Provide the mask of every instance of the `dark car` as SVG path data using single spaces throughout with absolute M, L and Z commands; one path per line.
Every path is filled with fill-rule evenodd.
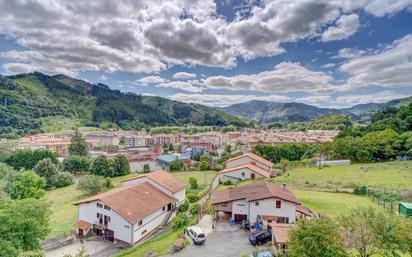
M 266 230 L 264 231 L 256 231 L 250 234 L 249 236 L 249 240 L 252 245 L 258 245 L 263 244 L 267 242 L 272 240 L 272 235 L 270 231 Z

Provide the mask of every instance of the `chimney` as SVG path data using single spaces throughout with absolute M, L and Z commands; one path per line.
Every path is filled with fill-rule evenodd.
M 283 183 L 283 188 L 285 191 L 286 187 L 286 183 Z

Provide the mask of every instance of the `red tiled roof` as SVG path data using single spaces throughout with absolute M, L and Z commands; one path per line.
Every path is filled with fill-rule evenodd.
M 308 208 L 302 205 L 298 205 L 297 207 L 296 205 L 296 211 L 310 217 L 313 217 L 314 216 L 311 210 Z
M 266 165 L 270 167 L 274 166 L 273 165 L 273 163 L 267 160 L 262 157 L 252 153 L 248 153 L 241 155 L 230 159 L 226 161 L 226 163 L 232 161 L 246 157 L 248 157 Z
M 165 206 L 170 203 L 176 203 L 177 199 L 169 196 L 156 188 L 146 181 L 145 183 L 115 189 L 102 193 L 74 203 L 76 205 L 97 201 L 100 201 L 107 205 L 133 225 L 143 218 Z
M 274 242 L 283 244 L 288 242 L 289 238 L 289 234 L 290 230 L 294 228 L 297 225 L 293 224 L 286 224 L 274 223 L 270 223 L 270 224 L 272 231 L 272 235 L 274 238 Z
M 225 169 L 219 172 L 219 174 L 221 174 L 225 173 L 242 169 L 246 168 L 255 172 L 267 178 L 270 177 L 270 173 L 263 169 L 255 165 L 251 164 L 244 164 L 246 165 L 242 165 L 230 168 Z
M 216 204 L 224 202 L 229 202 L 242 199 L 246 199 L 248 201 L 253 201 L 262 199 L 275 198 L 281 199 L 285 201 L 291 202 L 296 204 L 300 204 L 299 200 L 294 196 L 292 192 L 282 186 L 276 184 L 265 182 L 257 183 L 235 188 L 218 191 L 213 193 L 212 198 L 212 204 Z
M 146 177 L 158 184 L 164 187 L 170 191 L 174 193 L 175 193 L 185 188 L 187 185 L 185 182 L 177 178 L 168 172 L 164 171 L 154 171 L 156 172 L 152 172 L 144 174 L 139 175 L 122 181 L 122 182 L 129 181 L 137 179 L 144 177 Z
M 75 227 L 85 230 L 91 227 L 92 225 L 92 224 L 88 222 L 83 220 L 79 220 L 75 225 Z

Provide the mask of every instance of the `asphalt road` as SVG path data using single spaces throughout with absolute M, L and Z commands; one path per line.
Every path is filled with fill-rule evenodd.
M 227 224 L 218 224 L 215 230 L 214 230 L 207 235 L 205 244 L 200 246 L 191 244 L 185 248 L 181 251 L 171 255 L 167 255 L 167 257 L 235 257 L 240 257 L 244 253 L 253 253 L 254 247 L 248 242 L 248 234 L 244 231 L 240 229 L 236 226 L 231 226 Z

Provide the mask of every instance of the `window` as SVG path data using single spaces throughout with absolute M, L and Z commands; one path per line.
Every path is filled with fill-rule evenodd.
M 227 207 L 228 205 L 227 201 L 226 203 L 225 201 L 223 204 L 222 202 L 222 207 Z
M 281 201 L 280 200 L 276 200 L 276 208 L 281 208 Z
M 257 202 L 259 201 L 255 202 L 255 206 L 259 206 L 259 202 Z
M 147 230 L 145 230 L 140 234 L 143 235 L 147 233 Z
M 97 218 L 100 218 L 100 215 L 102 214 L 98 213 L 97 214 Z
M 97 207 L 102 208 L 103 208 L 103 205 L 101 203 L 97 203 Z
M 108 210 L 112 210 L 111 209 L 109 206 L 105 205 L 104 204 L 104 209 Z
M 163 206 L 162 211 L 165 211 L 166 207 L 167 206 Z
M 142 224 L 142 220 L 141 220 L 138 222 L 138 226 L 141 226 Z
M 241 173 L 242 177 L 245 177 L 245 172 L 243 172 Z

